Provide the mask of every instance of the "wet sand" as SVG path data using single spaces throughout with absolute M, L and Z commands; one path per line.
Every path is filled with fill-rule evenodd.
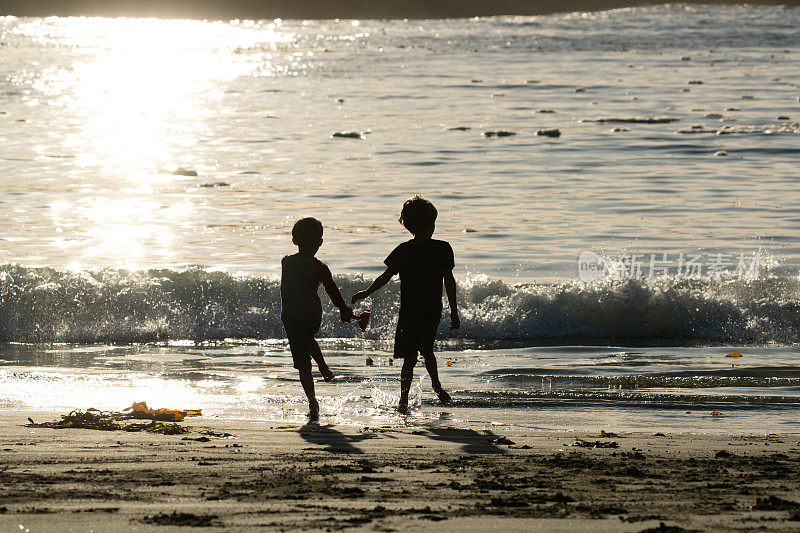
M 575 531 L 632 531 L 743 530 L 796 531 L 800 525 L 800 444 L 797 437 L 664 435 L 623 434 L 612 438 L 566 433 L 502 434 L 458 430 L 399 428 L 368 428 L 314 425 L 301 426 L 198 418 L 184 424 L 193 431 L 179 436 L 72 429 L 62 430 L 24 427 L 29 415 L 38 422 L 58 419 L 55 413 L 0 411 L 0 531 L 79 531 L 148 530 L 178 526 L 201 528 L 205 531 L 262 528 L 269 530 L 413 530 L 462 531 L 468 529 Z M 618 448 L 585 448 L 572 445 L 578 440 L 618 443 Z M 219 438 L 202 434 L 203 429 L 232 433 L 236 438 Z

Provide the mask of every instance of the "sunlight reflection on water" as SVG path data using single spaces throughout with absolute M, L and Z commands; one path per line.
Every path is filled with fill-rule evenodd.
M 799 10 L 761 7 L 653 6 L 600 13 L 478 19 L 386 21 L 203 21 L 128 19 L 1 19 L 0 97 L 3 152 L 0 180 L 6 189 L 0 260 L 29 266 L 206 268 L 273 274 L 290 246 L 286 229 L 298 215 L 319 216 L 326 226 L 324 258 L 340 272 L 369 273 L 405 235 L 395 220 L 402 201 L 414 192 L 432 196 L 440 210 L 436 233 L 454 244 L 459 279 L 478 273 L 510 280 L 575 278 L 578 254 L 585 249 L 602 253 L 769 252 L 795 275 L 800 249 L 794 226 L 800 214 L 795 174 L 797 151 L 795 134 L 683 135 L 675 132 L 692 124 L 758 126 L 774 124 L 781 115 L 796 121 Z M 674 115 L 675 123 L 612 125 L 583 118 Z M 115 206 L 120 197 L 139 205 L 130 209 L 120 204 L 120 217 L 89 218 L 90 206 Z M 330 138 L 333 131 L 359 131 L 363 138 Z M 517 134 L 500 138 L 480 135 L 498 129 Z M 537 135 L 538 129 L 560 129 L 558 138 Z M 171 175 L 178 166 L 198 174 Z
M 218 83 L 252 73 L 261 66 L 251 58 L 230 53 L 242 44 L 273 47 L 292 38 L 276 30 L 278 25 L 270 22 L 254 32 L 252 23 L 241 29 L 229 24 L 179 20 L 57 18 L 27 22 L 15 30 L 43 46 L 82 49 L 84 57 L 63 68 L 47 68 L 33 82 L 31 87 L 49 99 L 50 105 L 63 109 L 64 114 L 79 119 L 61 145 L 64 152 L 76 154 L 72 174 L 78 179 L 90 172 L 101 172 L 105 180 L 118 180 L 124 183 L 120 196 L 109 198 L 101 188 L 99 196 L 86 195 L 72 203 L 62 199 L 50 203 L 54 225 L 68 218 L 80 233 L 79 239 L 56 236 L 53 243 L 66 252 L 80 243 L 80 252 L 68 265 L 76 270 L 106 258 L 118 256 L 120 267 L 135 268 L 152 261 L 171 262 L 178 251 L 172 247 L 175 231 L 190 222 L 194 209 L 186 199 L 164 205 L 156 188 L 176 179 L 169 171 L 181 165 L 196 167 L 202 164 L 189 155 L 199 138 L 211 134 L 205 124 L 222 94 Z M 45 155 L 50 148 L 39 145 L 38 151 Z
M 430 380 L 421 368 L 416 373 L 411 395 L 412 415 L 401 417 L 395 410 L 399 385 L 399 366 L 365 367 L 362 352 L 326 352 L 326 358 L 339 377 L 332 382 L 323 382 L 315 370 L 317 396 L 321 403 L 324 423 L 370 426 L 393 425 L 439 425 L 483 429 L 498 425 L 517 430 L 551 429 L 564 430 L 676 431 L 693 433 L 800 434 L 795 412 L 799 400 L 796 384 L 798 379 L 795 352 L 784 348 L 740 348 L 747 353 L 740 369 L 744 377 L 727 376 L 729 365 L 723 353 L 730 348 L 648 348 L 635 352 L 603 347 L 547 347 L 516 350 L 443 351 L 454 366 L 440 368 L 443 382 L 454 398 L 453 405 L 441 406 L 430 388 Z M 307 405 L 289 355 L 282 349 L 242 345 L 211 348 L 118 347 L 106 346 L 85 347 L 62 345 L 49 350 L 21 345 L 0 351 L 0 408 L 65 411 L 92 407 L 104 410 L 121 410 L 140 400 L 155 408 L 203 409 L 203 416 L 303 423 Z M 674 373 L 686 374 L 678 386 L 663 386 L 675 382 Z M 54 358 L 61 363 L 57 368 L 41 366 Z M 711 373 L 720 386 L 706 387 Z M 777 367 L 785 382 L 772 380 Z M 712 409 L 725 413 L 721 419 L 710 416 Z M 631 375 L 642 379 L 641 386 L 630 382 Z M 369 351 L 377 359 L 382 353 Z M 615 367 L 604 364 L 615 359 Z

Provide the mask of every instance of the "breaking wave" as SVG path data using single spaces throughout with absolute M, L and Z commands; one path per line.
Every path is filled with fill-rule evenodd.
M 574 281 L 557 284 L 524 283 L 514 284 L 477 275 L 459 284 L 462 329 L 451 337 L 450 344 L 463 345 L 487 340 L 529 344 L 575 341 L 592 342 L 703 344 L 800 343 L 800 279 L 796 277 L 769 277 L 757 280 L 663 279 L 644 281 L 600 281 L 590 284 Z M 162 340 L 282 339 L 284 335 L 280 320 L 279 280 L 274 276 L 256 276 L 199 270 L 106 270 L 79 272 L 5 265 L 0 267 L 0 341 L 93 343 L 106 342 L 148 342 Z M 319 337 L 391 340 L 398 307 L 398 283 L 394 282 L 363 305 L 373 309 L 371 328 L 363 335 L 354 324 L 340 324 L 336 310 L 324 298 L 325 315 Z M 336 277 L 346 297 L 368 285 L 362 275 Z M 446 333 L 449 320 L 445 312 L 440 331 Z

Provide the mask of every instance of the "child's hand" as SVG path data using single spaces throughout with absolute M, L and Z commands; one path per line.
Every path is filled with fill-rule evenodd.
M 355 305 L 358 301 L 366 298 L 370 295 L 365 291 L 359 291 L 352 296 L 351 301 L 351 305 Z
M 357 318 L 353 311 L 351 307 L 340 308 L 340 318 L 343 323 L 349 323 L 352 318 Z
M 456 313 L 452 313 L 451 316 L 451 321 L 450 328 L 451 330 L 460 328 L 460 323 L 461 323 L 459 315 Z

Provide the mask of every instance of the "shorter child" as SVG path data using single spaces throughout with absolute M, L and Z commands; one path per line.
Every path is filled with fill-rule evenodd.
M 300 380 L 309 402 L 309 420 L 316 421 L 319 417 L 319 405 L 315 395 L 314 383 L 311 372 L 311 358 L 316 361 L 325 380 L 329 381 L 334 375 L 325 362 L 318 344 L 314 337 L 321 325 L 322 313 L 321 301 L 318 295 L 318 286 L 322 284 L 333 303 L 339 309 L 342 322 L 348 322 L 354 318 L 352 308 L 347 305 L 327 266 L 314 257 L 323 242 L 323 227 L 321 222 L 313 217 L 298 219 L 292 229 L 292 242 L 298 246 L 298 253 L 283 258 L 281 264 L 282 268 L 281 281 L 281 319 L 288 338 L 295 368 L 299 371 Z
M 387 284 L 394 275 L 399 274 L 401 283 L 400 307 L 394 349 L 394 357 L 404 359 L 401 375 L 401 392 L 398 410 L 405 413 L 408 409 L 408 397 L 418 353 L 422 355 L 434 390 L 443 404 L 450 403 L 451 398 L 443 388 L 438 376 L 438 369 L 433 347 L 442 312 L 442 288 L 444 283 L 450 307 L 451 329 L 459 329 L 460 323 L 456 300 L 456 284 L 452 271 L 454 264 L 453 250 L 448 242 L 432 239 L 438 211 L 431 202 L 419 196 L 415 196 L 404 203 L 399 221 L 415 237 L 397 246 L 384 261 L 388 268 L 368 288 L 353 295 L 351 304 L 367 297 Z

